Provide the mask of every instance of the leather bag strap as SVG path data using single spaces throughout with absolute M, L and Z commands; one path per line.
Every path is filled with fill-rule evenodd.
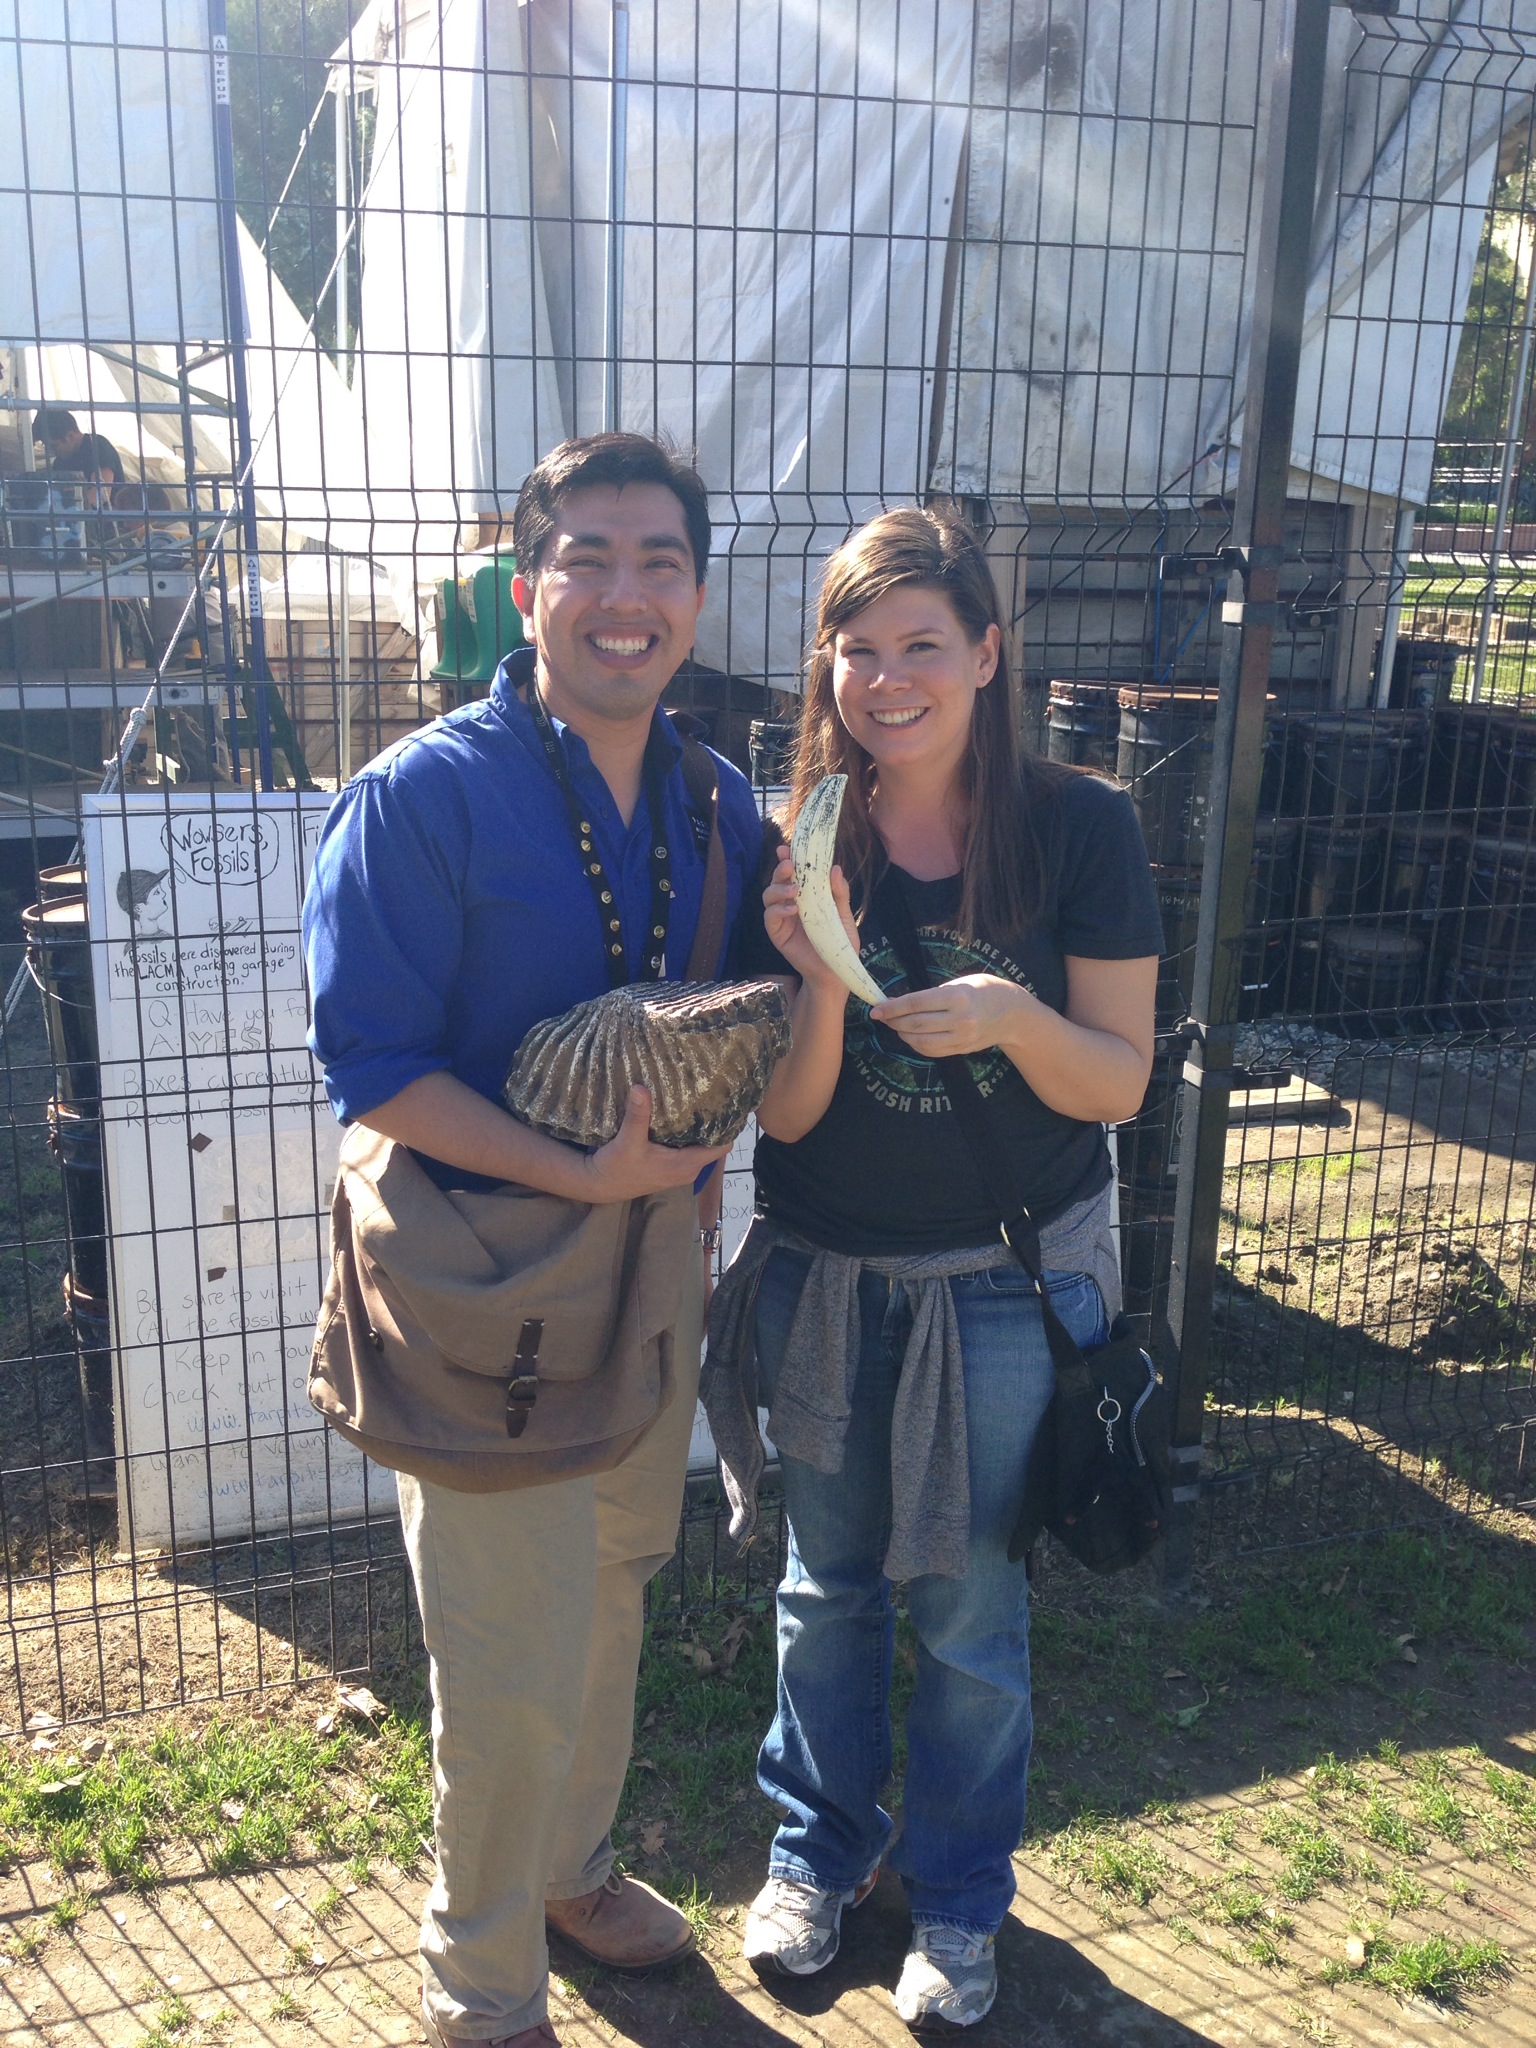
M 715 759 L 708 749 L 691 736 L 683 736 L 681 765 L 685 789 L 691 809 L 708 821 L 708 844 L 699 915 L 685 976 L 689 982 L 713 981 L 718 975 L 726 927 L 728 876 L 718 817 L 718 777 Z

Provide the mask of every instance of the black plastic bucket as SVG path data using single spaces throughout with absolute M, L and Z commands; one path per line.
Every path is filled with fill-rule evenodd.
M 84 866 L 76 864 L 44 866 L 38 870 L 38 901 L 43 906 L 66 901 L 84 901 L 86 894 L 86 878 Z
M 75 1284 L 91 1297 L 105 1298 L 108 1290 L 108 1263 L 104 1185 L 99 1119 L 53 1099 L 48 1106 L 49 1143 L 61 1166 L 69 1250 L 69 1269 Z
M 1118 1127 L 1117 1144 L 1120 1179 L 1144 1190 L 1165 1190 L 1170 1195 L 1176 1181 L 1182 1125 L 1183 1091 L 1183 1047 L 1172 1055 L 1155 1055 L 1143 1104 L 1135 1119 Z
M 1172 867 L 1198 867 L 1204 858 L 1214 746 L 1215 697 L 1181 689 L 1121 689 L 1116 763 L 1119 779 L 1129 787 L 1153 864 Z
M 1393 709 L 1429 709 L 1450 702 L 1458 662 L 1470 652 L 1464 643 L 1399 636 L 1396 643 L 1389 687 L 1389 702 Z
M 1316 714 L 1308 723 L 1306 812 L 1310 816 L 1356 816 L 1418 808 L 1422 798 L 1428 747 L 1428 722 L 1422 713 L 1345 712 Z
M 1255 820 L 1253 860 L 1247 906 L 1247 920 L 1250 925 L 1287 923 L 1295 914 L 1301 827 L 1297 819 L 1261 816 Z
M 41 990 L 50 1052 L 58 1077 L 58 1100 L 93 1111 L 99 1104 L 98 1052 L 90 941 L 85 902 L 81 898 L 28 906 L 20 914 L 27 945 L 27 960 Z
M 87 1492 L 100 1495 L 115 1493 L 115 1450 L 114 1385 L 110 1314 L 106 1296 L 90 1294 L 69 1276 L 64 1283 L 65 1306 L 79 1356 L 80 1404 Z
M 1462 945 L 1479 951 L 1521 957 L 1536 955 L 1536 846 L 1524 840 L 1508 841 L 1490 835 L 1473 838 L 1468 861 Z
M 1159 962 L 1156 997 L 1156 1010 L 1159 1023 L 1174 1023 L 1187 1013 L 1192 996 L 1201 885 L 1200 871 L 1184 867 L 1163 867 L 1152 870 L 1163 928 L 1163 949 Z
M 799 724 L 792 721 L 752 720 L 749 729 L 748 749 L 752 784 L 758 788 L 779 787 L 789 782 Z
M 1528 1029 L 1536 1018 L 1536 953 L 1514 956 L 1492 949 L 1464 946 L 1447 963 L 1441 987 L 1442 998 L 1451 1008 L 1453 1018 L 1459 1029 L 1512 1028 Z
M 1348 917 L 1377 909 L 1383 879 L 1384 829 L 1380 826 L 1355 826 L 1332 823 L 1308 825 L 1303 832 L 1300 859 L 1300 906 L 1303 916 L 1323 919 Z
M 1492 764 L 1491 741 L 1495 727 L 1505 722 L 1486 707 L 1459 705 L 1438 709 L 1433 718 L 1425 791 L 1426 807 L 1433 810 L 1494 809 L 1503 806 L 1508 770 Z
M 1380 907 L 1382 912 L 1418 921 L 1456 908 L 1464 897 L 1468 835 L 1465 828 L 1453 820 L 1425 816 L 1402 821 L 1387 831 Z
M 1488 779 L 1502 799 L 1507 811 L 1518 816 L 1526 828 L 1536 819 L 1536 720 L 1513 717 L 1499 717 L 1490 722 Z
M 1050 760 L 1117 773 L 1118 739 L 1121 715 L 1118 683 L 1098 680 L 1054 680 L 1049 685 L 1047 753 Z
M 1366 927 L 1329 932 L 1322 941 L 1325 971 L 1336 1011 L 1345 1016 L 1394 1016 L 1415 1008 L 1423 1000 L 1428 949 L 1422 936 L 1394 927 Z

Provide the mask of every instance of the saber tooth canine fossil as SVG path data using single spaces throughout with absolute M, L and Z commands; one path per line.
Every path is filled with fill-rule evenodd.
M 848 777 L 841 773 L 826 776 L 809 795 L 794 824 L 791 847 L 801 923 L 807 938 L 823 961 L 853 994 L 871 1005 L 884 1000 L 884 992 L 865 968 L 843 924 L 830 885 L 839 816 Z

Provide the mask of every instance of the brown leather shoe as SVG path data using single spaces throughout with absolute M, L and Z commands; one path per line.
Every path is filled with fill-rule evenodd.
M 423 2003 L 421 2017 L 425 2038 L 430 2048 L 560 2048 L 559 2040 L 548 2018 L 531 2028 L 522 2030 L 512 2035 L 486 2040 L 442 2034 L 431 2019 Z
M 546 1899 L 545 1906 L 546 1926 L 589 1961 L 617 1971 L 639 1974 L 676 1961 L 693 1949 L 694 1937 L 686 1917 L 652 1888 L 637 1879 L 611 1874 L 600 1889 L 571 1899 Z

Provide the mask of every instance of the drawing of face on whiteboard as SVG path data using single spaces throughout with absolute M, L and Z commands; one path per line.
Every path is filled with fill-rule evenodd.
M 116 897 L 119 907 L 129 916 L 133 939 L 158 939 L 172 936 L 173 924 L 169 870 L 131 867 L 120 872 L 116 886 Z

